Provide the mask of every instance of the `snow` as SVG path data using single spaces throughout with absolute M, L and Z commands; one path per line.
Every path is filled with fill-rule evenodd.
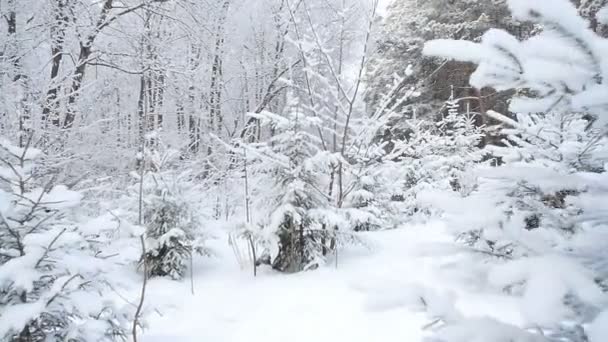
M 35 159 L 43 153 L 39 150 L 34 148 L 29 147 L 26 149 L 18 147 L 12 144 L 6 139 L 0 139 L 0 147 L 10 154 L 15 157 L 22 158 L 27 161 L 30 161 Z
M 590 326 L 587 330 L 589 336 L 590 342 L 600 342 L 604 341 L 608 335 L 608 311 L 604 311 L 592 322 Z
M 488 51 L 478 44 L 466 41 L 456 41 L 445 39 L 437 39 L 426 43 L 425 43 L 423 51 L 424 55 L 440 55 L 446 58 L 464 58 L 469 61 L 478 63 L 487 57 Z
M 212 247 L 218 253 L 214 259 L 197 261 L 194 273 L 194 296 L 190 290 L 189 280 L 174 282 L 165 279 L 153 280 L 150 285 L 148 305 L 157 309 L 163 315 L 153 314 L 143 337 L 143 342 L 248 341 L 277 342 L 281 341 L 308 342 L 345 341 L 422 342 L 431 332 L 424 328 L 432 322 L 425 309 L 435 315 L 457 319 L 463 314 L 476 320 L 490 319 L 496 325 L 521 324 L 520 302 L 493 294 L 479 293 L 468 275 L 452 268 L 465 258 L 464 248 L 454 242 L 441 222 L 431 223 L 388 231 L 362 234 L 368 246 L 348 249 L 338 256 L 337 269 L 334 260 L 318 270 L 290 275 L 284 275 L 261 268 L 257 278 L 239 268 L 224 236 L 213 241 Z M 494 320 L 504 318 L 503 324 Z M 501 304 L 499 308 L 488 303 Z
M 539 324 L 546 328 L 556 326 L 572 317 L 570 309 L 563 305 L 566 296 L 575 296 L 581 301 L 601 309 L 607 300 L 584 265 L 556 253 L 501 262 L 485 262 L 469 248 L 454 240 L 453 229 L 445 220 L 434 220 L 426 223 L 405 225 L 397 229 L 359 234 L 364 245 L 348 247 L 317 270 L 287 275 L 276 272 L 267 267 L 260 267 L 254 279 L 251 270 L 237 262 L 228 242 L 228 235 L 224 228 L 216 227 L 212 232 L 215 237 L 209 244 L 214 253 L 214 258 L 195 260 L 192 290 L 189 278 L 179 282 L 162 279 L 151 279 L 146 305 L 149 316 L 143 342 L 248 341 L 276 342 L 285 340 L 300 342 L 368 341 L 449 342 L 534 342 L 549 341 L 535 331 Z M 604 311 L 587 328 L 591 342 L 605 341 L 607 315 Z M 582 247 L 590 243 L 589 239 L 605 237 L 596 234 L 577 238 L 572 245 Z
M 470 320 L 458 325 L 451 326 L 439 333 L 438 341 L 462 342 L 485 342 L 489 341 L 496 342 L 540 342 L 547 341 L 543 338 L 526 332 L 513 326 L 506 324 L 487 318 L 479 318 Z
M 500 288 L 507 286 L 514 283 L 525 282 L 525 287 L 523 295 L 523 313 L 529 324 L 538 323 L 547 326 L 557 324 L 567 318 L 568 313 L 563 304 L 566 294 L 573 293 L 588 304 L 601 304 L 606 299 L 599 288 L 594 282 L 592 275 L 586 273 L 582 266 L 575 263 L 571 260 L 556 256 L 542 256 L 544 257 L 526 258 L 517 260 L 495 267 L 490 274 L 490 282 Z
M 210 262 L 206 259 L 195 269 L 195 296 L 190 293 L 187 283 L 170 283 L 165 280 L 155 281 L 151 284 L 151 297 L 158 303 L 166 303 L 159 308 L 163 315 L 149 321 L 150 328 L 144 335 L 144 342 L 174 341 L 179 342 L 208 340 L 217 341 L 321 341 L 421 341 L 424 335 L 421 327 L 427 322 L 423 313 L 406 308 L 415 298 L 407 298 L 408 293 L 395 284 L 415 283 L 431 265 L 429 259 L 420 254 L 421 246 L 416 246 L 412 237 L 418 236 L 422 227 L 410 231 L 400 230 L 368 235 L 373 250 L 359 249 L 338 256 L 338 269 L 332 264 L 315 271 L 289 275 L 281 275 L 265 269 L 255 279 L 247 272 L 241 271 L 235 262 L 231 251 L 225 249 L 226 239 L 215 240 L 215 248 L 219 253 L 212 266 L 204 266 Z M 436 243 L 432 237 L 423 236 L 427 243 Z
M 538 13 L 542 13 L 545 20 L 553 22 L 558 22 L 570 31 L 581 31 L 587 28 L 587 22 L 582 18 L 578 16 L 577 10 L 571 2 L 567 1 L 540 1 L 518 0 L 508 0 L 509 7 L 514 17 L 515 18 L 523 21 L 535 19 Z
M 599 23 L 601 23 L 605 25 L 608 24 L 608 6 L 606 6 L 599 10 L 596 16 L 597 19 Z
M 4 335 L 9 331 L 21 328 L 34 317 L 40 314 L 44 310 L 44 305 L 42 301 L 36 301 L 36 302 L 24 304 L 17 306 L 9 306 L 8 308 L 4 309 L 2 315 L 0 315 L 0 334 Z
M 392 1 L 393 0 L 379 0 L 378 3 L 378 8 L 377 10 L 379 15 L 381 16 L 385 16 L 387 11 L 387 9 L 390 5 Z
M 522 41 L 504 31 L 493 29 L 485 33 L 479 43 L 457 40 L 433 40 L 425 43 L 424 53 L 428 55 L 472 62 L 480 64 L 470 79 L 470 85 L 479 88 L 490 87 L 499 90 L 528 88 L 538 95 L 533 97 L 517 96 L 511 100 L 510 112 L 533 113 L 562 110 L 588 112 L 598 115 L 604 124 L 606 119 L 605 102 L 606 85 L 602 82 L 605 78 L 607 46 L 602 38 L 590 29 L 588 21 L 578 16 L 576 7 L 568 0 L 549 1 L 509 0 L 508 3 L 514 18 L 524 22 L 531 22 L 544 28 L 540 33 Z M 605 9 L 598 14 L 600 20 L 604 17 Z

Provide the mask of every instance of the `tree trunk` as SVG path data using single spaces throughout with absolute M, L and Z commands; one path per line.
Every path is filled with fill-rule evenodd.
M 209 97 L 209 127 L 210 131 L 215 133 L 220 136 L 223 124 L 222 104 L 223 80 L 223 64 L 225 24 L 230 6 L 230 0 L 225 0 L 222 5 L 217 23 L 215 35 L 215 46 L 211 70 L 211 75 Z
M 69 21 L 68 10 L 68 0 L 55 0 L 53 9 L 54 13 L 54 21 L 50 29 L 51 37 L 51 53 L 52 59 L 50 75 L 50 82 L 43 107 L 41 120 L 43 127 L 47 127 L 49 119 L 54 126 L 58 127 L 61 125 L 58 100 L 58 95 L 60 88 L 57 80 L 63 57 L 63 53 L 67 26 Z
M 92 40 L 89 44 L 85 43 L 80 45 L 80 52 L 77 67 L 76 65 L 71 88 L 68 98 L 68 104 L 66 116 L 62 128 L 66 129 L 72 127 L 76 116 L 76 104 L 82 85 L 85 75 L 86 69 L 91 52 L 91 48 Z

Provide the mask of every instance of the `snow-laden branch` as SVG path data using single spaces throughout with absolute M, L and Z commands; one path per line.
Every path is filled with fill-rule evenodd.
M 576 8 L 568 0 L 546 1 L 510 0 L 509 5 L 515 19 L 532 22 L 543 28 L 542 32 L 528 39 L 521 41 L 504 30 L 492 29 L 484 34 L 480 43 L 451 40 L 436 40 L 428 42 L 423 50 L 426 55 L 477 63 L 478 67 L 471 77 L 470 84 L 478 88 L 491 87 L 498 90 L 519 89 L 527 89 L 527 94 L 514 98 L 509 109 L 514 112 L 529 113 L 556 111 L 569 112 L 573 111 L 586 112 L 602 117 L 608 117 L 608 86 L 605 81 L 608 71 L 608 41 L 592 31 L 586 21 L 578 15 Z

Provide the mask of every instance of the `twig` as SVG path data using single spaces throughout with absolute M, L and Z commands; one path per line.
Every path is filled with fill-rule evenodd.
M 193 252 L 191 249 L 190 254 L 190 279 L 191 293 L 194 297 L 195 294 L 194 285 L 194 281 L 193 274 L 194 276 L 193 260 Z
M 143 272 L 143 280 L 140 295 L 139 302 L 134 316 L 132 330 L 133 342 L 137 342 L 137 327 L 139 324 L 139 319 L 144 305 L 148 276 L 148 264 L 146 259 L 146 255 L 145 232 L 140 235 L 140 242 L 142 250 Z M 141 155 L 139 187 L 139 198 L 138 225 L 141 227 L 143 223 L 143 188 L 145 169 L 145 139 L 142 139 L 141 146 Z
M 134 317 L 132 329 L 133 342 L 138 342 L 137 335 L 137 327 L 139 324 L 139 320 L 144 304 L 147 285 L 148 273 L 147 262 L 145 259 L 146 251 L 145 238 L 143 233 L 140 237 L 140 241 L 142 249 L 142 255 L 144 256 L 143 263 L 143 271 L 144 275 L 141 289 L 139 301 Z

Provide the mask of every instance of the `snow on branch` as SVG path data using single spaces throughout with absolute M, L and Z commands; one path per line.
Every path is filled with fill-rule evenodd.
M 608 117 L 608 87 L 605 81 L 608 68 L 608 41 L 590 30 L 588 23 L 578 15 L 576 8 L 567 0 L 547 1 L 509 0 L 509 5 L 514 17 L 519 20 L 527 21 L 542 27 L 542 32 L 528 39 L 521 41 L 506 31 L 494 29 L 488 31 L 484 34 L 480 43 L 451 40 L 436 40 L 428 42 L 423 50 L 426 55 L 476 63 L 478 67 L 470 79 L 471 85 L 478 88 L 491 87 L 497 90 L 526 89 L 525 95 L 514 98 L 510 106 L 510 111 L 524 113 L 533 113 L 554 111 L 569 112 L 587 112 L 600 117 Z

